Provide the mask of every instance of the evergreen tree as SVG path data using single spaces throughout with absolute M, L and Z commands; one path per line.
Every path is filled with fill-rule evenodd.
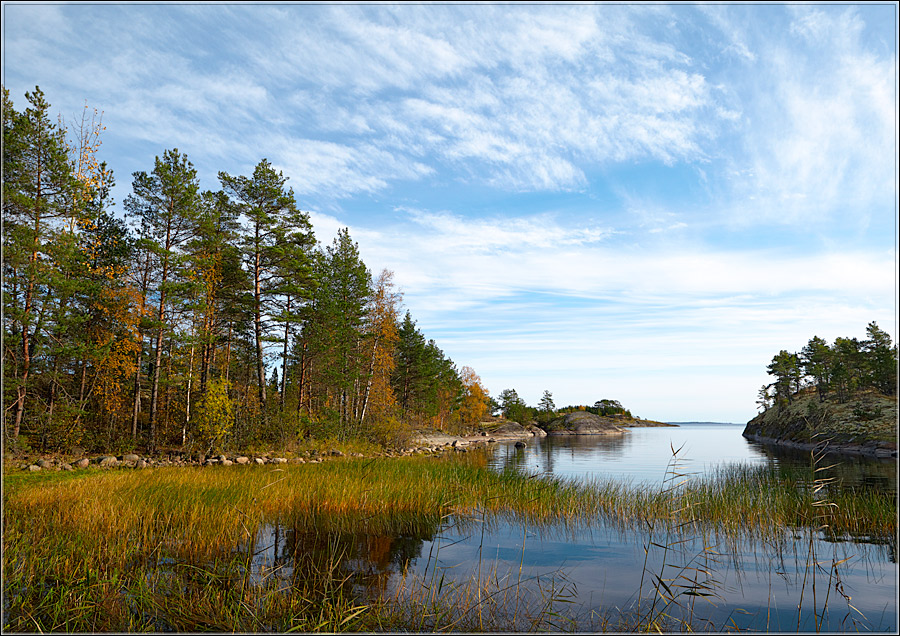
M 776 378 L 774 384 L 776 403 L 792 403 L 794 392 L 798 390 L 801 376 L 799 358 L 796 354 L 782 350 L 775 356 L 767 368 L 769 374 Z
M 897 394 L 897 370 L 898 358 L 896 345 L 892 345 L 890 335 L 884 331 L 873 321 L 867 327 L 867 339 L 861 344 L 866 357 L 866 363 L 867 383 L 877 389 L 882 393 L 889 396 Z
M 832 368 L 833 353 L 825 340 L 815 335 L 800 352 L 800 359 L 803 372 L 813 379 L 818 393 L 820 402 L 824 401 L 829 387 Z
M 159 418 L 159 394 L 164 336 L 172 330 L 172 314 L 187 273 L 182 270 L 186 263 L 183 248 L 193 236 L 199 199 L 196 171 L 185 155 L 175 149 L 165 151 L 162 157 L 156 157 L 153 171 L 149 173 L 141 171 L 133 173 L 133 193 L 126 198 L 125 207 L 129 214 L 139 222 L 139 248 L 144 252 L 148 281 L 147 293 L 155 298 L 154 320 L 149 326 L 155 335 L 151 368 L 151 391 L 149 413 L 149 450 L 155 450 L 157 443 L 157 426 Z
M 499 399 L 504 417 L 508 419 L 522 423 L 526 421 L 529 415 L 527 406 L 514 389 L 504 389 L 499 395 Z
M 370 295 L 370 274 L 359 255 L 358 246 L 351 239 L 348 230 L 344 227 L 318 260 L 318 287 L 314 295 L 312 309 L 313 319 L 309 322 L 306 335 L 311 353 L 316 359 L 318 375 L 341 424 L 346 429 L 349 424 L 359 423 L 362 413 L 362 393 L 366 382 L 367 358 L 362 349 Z
M 398 330 L 397 360 L 393 382 L 396 396 L 402 408 L 409 413 L 419 410 L 427 378 L 425 371 L 426 341 L 421 332 L 416 328 L 416 324 L 408 310 Z
M 268 429 L 265 343 L 271 340 L 272 316 L 276 314 L 286 326 L 298 320 L 296 313 L 286 300 L 279 314 L 275 303 L 282 298 L 293 299 L 295 303 L 308 298 L 311 285 L 312 269 L 311 251 L 315 243 L 308 214 L 299 210 L 292 190 L 285 187 L 287 179 L 264 158 L 255 168 L 252 177 L 234 177 L 220 171 L 219 178 L 226 193 L 235 201 L 239 211 L 248 221 L 242 231 L 242 249 L 252 281 L 253 324 L 256 355 L 256 379 L 259 401 L 265 427 Z M 286 359 L 287 345 L 285 341 L 284 355 Z
M 4 287 L 5 391 L 12 391 L 13 401 L 11 436 L 18 439 L 25 412 L 35 361 L 41 359 L 47 324 L 44 319 L 52 314 L 57 301 L 54 292 L 60 281 L 59 269 L 53 253 L 60 231 L 58 222 L 70 214 L 73 191 L 79 186 L 70 171 L 64 132 L 50 121 L 48 104 L 41 90 L 36 87 L 34 92 L 25 94 L 30 106 L 20 113 L 15 111 L 7 90 L 3 87 L 3 153 Z

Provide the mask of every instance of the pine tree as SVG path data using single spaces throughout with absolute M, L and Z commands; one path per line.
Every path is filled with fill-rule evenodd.
M 25 95 L 31 106 L 21 113 L 15 111 L 7 90 L 3 87 L 3 165 L 4 273 L 5 361 L 4 386 L 15 393 L 11 437 L 18 438 L 23 420 L 35 362 L 39 357 L 47 326 L 42 319 L 52 313 L 55 302 L 54 289 L 60 281 L 53 253 L 59 231 L 58 223 L 71 212 L 70 203 L 78 184 L 71 174 L 64 131 L 52 123 L 49 116 L 49 105 L 38 87 Z
M 829 387 L 832 368 L 833 353 L 825 340 L 815 335 L 800 352 L 800 359 L 803 371 L 808 376 L 812 378 L 816 386 L 820 402 L 824 401 Z
M 157 427 L 159 416 L 159 394 L 164 335 L 172 329 L 171 317 L 181 284 L 185 279 L 185 256 L 183 249 L 194 234 L 199 195 L 196 171 L 185 155 L 175 149 L 165 151 L 162 158 L 157 156 L 152 173 L 134 172 L 133 193 L 126 198 L 125 208 L 139 223 L 139 249 L 143 251 L 143 259 L 147 266 L 148 287 L 146 292 L 155 298 L 154 322 L 149 326 L 155 334 L 151 372 L 151 391 L 149 413 L 149 450 L 155 450 L 157 443 Z
M 791 403 L 793 399 L 793 395 L 799 388 L 801 373 L 798 355 L 782 350 L 776 355 L 768 366 L 768 373 L 776 378 L 774 385 L 776 402 L 780 404 L 784 402 Z
M 268 317 L 275 309 L 275 303 L 280 298 L 293 299 L 295 303 L 310 296 L 312 272 L 311 252 L 315 242 L 308 215 L 298 209 L 292 189 L 285 189 L 287 179 L 264 158 L 255 168 L 252 177 L 234 177 L 220 171 L 219 178 L 224 190 L 234 201 L 247 223 L 242 229 L 242 249 L 252 282 L 252 302 L 256 363 L 256 381 L 264 428 L 268 429 L 265 344 L 270 338 L 271 322 Z M 279 316 L 286 329 L 298 320 L 297 314 L 286 301 Z M 288 343 L 284 342 L 284 350 L 286 355 Z
M 898 358 L 896 345 L 892 345 L 890 335 L 884 331 L 873 321 L 867 327 L 866 331 L 868 338 L 861 344 L 866 356 L 867 383 L 876 388 L 885 395 L 897 395 L 897 366 Z

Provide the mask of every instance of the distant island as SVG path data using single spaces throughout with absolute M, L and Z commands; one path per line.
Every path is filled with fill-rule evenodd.
M 763 411 L 747 423 L 743 433 L 745 438 L 760 442 L 803 449 L 827 446 L 828 451 L 882 457 L 897 457 L 897 346 L 891 344 L 891 338 L 873 322 L 867 326 L 867 340 L 839 338 L 830 346 L 821 338 L 813 337 L 800 353 L 779 352 L 768 367 L 769 374 L 775 377 L 774 383 L 761 387 L 758 402 Z

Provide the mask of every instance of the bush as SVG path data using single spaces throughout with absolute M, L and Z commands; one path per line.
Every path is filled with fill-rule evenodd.
M 199 437 L 201 444 L 207 448 L 207 453 L 221 451 L 227 438 L 231 433 L 234 421 L 234 404 L 232 399 L 229 395 L 230 383 L 222 378 L 210 381 L 207 385 L 207 390 L 201 401 L 198 409 L 197 418 Z

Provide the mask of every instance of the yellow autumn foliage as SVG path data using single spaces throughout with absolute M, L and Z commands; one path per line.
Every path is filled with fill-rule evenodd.
M 197 417 L 199 440 L 208 452 L 220 452 L 232 429 L 234 418 L 234 403 L 229 394 L 230 382 L 221 378 L 210 381 L 207 385 L 206 393 L 202 396 L 198 409 Z

